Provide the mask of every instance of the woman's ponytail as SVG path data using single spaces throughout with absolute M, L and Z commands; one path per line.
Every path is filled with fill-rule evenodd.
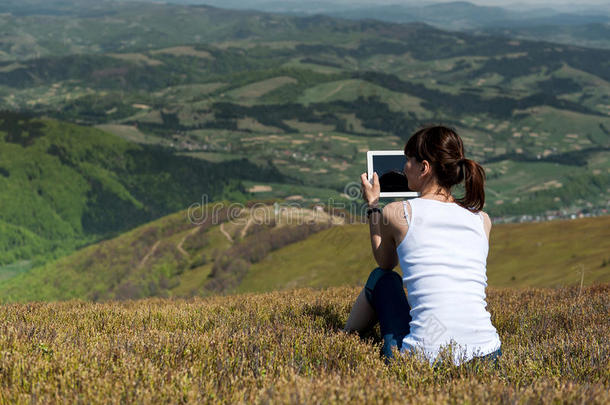
M 485 202 L 485 194 L 484 190 L 485 174 L 483 167 L 475 161 L 464 158 L 464 149 L 463 142 L 455 130 L 447 127 L 437 125 L 422 128 L 412 135 L 405 146 L 404 152 L 406 156 L 415 158 L 419 163 L 426 159 L 433 168 L 434 175 L 440 188 L 450 192 L 454 186 L 464 181 L 465 196 L 455 200 L 459 205 L 473 212 L 481 211 Z
M 463 198 L 456 199 L 456 202 L 461 206 L 475 212 L 482 210 L 485 202 L 485 193 L 484 189 L 485 179 L 485 173 L 483 167 L 473 160 L 463 158 L 458 163 L 463 174 L 465 194 Z

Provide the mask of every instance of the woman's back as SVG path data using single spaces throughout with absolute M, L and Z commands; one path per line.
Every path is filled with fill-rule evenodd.
M 408 292 L 408 300 L 411 310 L 410 332 L 403 340 L 403 350 L 422 350 L 430 362 L 436 358 L 441 347 L 450 343 L 458 344 L 454 353 L 454 363 L 458 363 L 493 352 L 500 347 L 500 341 L 486 308 L 485 289 L 487 285 L 486 262 L 489 246 L 481 215 L 473 213 L 457 204 L 428 199 L 419 198 L 408 201 L 411 207 L 408 232 L 397 248 L 397 253 L 403 273 L 403 282 Z

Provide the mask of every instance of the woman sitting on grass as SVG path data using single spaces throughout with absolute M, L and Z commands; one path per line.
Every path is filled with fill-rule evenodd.
M 408 141 L 404 150 L 407 160 L 403 170 L 411 190 L 419 192 L 418 198 L 390 203 L 381 212 L 378 207 L 380 188 L 378 176 L 374 173 L 371 185 L 365 173 L 361 175 L 363 196 L 368 205 L 372 250 L 379 267 L 373 270 L 351 310 L 345 329 L 349 332 L 365 332 L 379 322 L 383 343 L 382 352 L 387 359 L 391 358 L 393 347 L 402 352 L 419 353 L 433 363 L 443 348 L 449 349 L 455 365 L 479 357 L 497 359 L 501 354 L 499 337 L 486 309 L 486 263 L 491 225 L 488 215 L 481 211 L 484 204 L 484 169 L 477 163 L 464 157 L 463 142 L 454 130 L 441 126 L 420 129 Z M 452 187 L 464 181 L 465 196 L 455 199 L 451 193 Z M 392 270 L 399 262 L 402 270 L 403 278 Z M 404 295 L 403 282 L 408 292 L 408 298 Z

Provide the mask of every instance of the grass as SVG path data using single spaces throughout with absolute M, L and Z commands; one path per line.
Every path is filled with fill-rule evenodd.
M 160 60 L 153 59 L 148 56 L 144 54 L 138 53 L 126 53 L 122 54 L 109 54 L 107 55 L 121 60 L 130 61 L 139 64 L 151 66 L 155 66 L 163 64 Z
M 314 235 L 304 241 L 293 244 L 271 253 L 263 260 L 253 265 L 239 287 L 238 292 L 257 292 L 300 287 L 319 287 L 346 285 L 353 285 L 364 282 L 368 274 L 376 265 L 371 253 L 370 243 L 367 237 L 367 227 L 362 225 L 348 225 L 332 228 Z
M 173 86 L 167 88 L 157 93 L 165 98 L 169 101 L 180 100 L 184 102 L 190 102 L 198 100 L 226 85 L 225 83 L 219 82 L 217 83 L 196 84 Z
M 214 152 L 180 152 L 179 155 L 183 156 L 187 156 L 208 161 L 218 163 L 218 162 L 229 161 L 235 159 L 235 155 L 226 153 Z
M 95 127 L 104 131 L 113 134 L 130 142 L 145 144 L 149 144 L 160 145 L 168 142 L 165 139 L 152 135 L 145 134 L 138 130 L 137 127 L 129 125 L 111 124 L 102 124 Z
M 327 74 L 338 73 L 342 71 L 342 69 L 335 67 L 310 63 L 305 63 L 301 62 L 301 57 L 291 60 L 281 66 L 283 67 L 290 68 L 294 68 L 305 69 L 320 73 Z
M 555 180 L 561 181 L 567 175 L 576 172 L 581 173 L 585 173 L 586 169 L 578 167 L 562 165 L 557 163 L 545 162 L 517 162 L 509 160 L 503 160 L 503 161 L 487 164 L 485 168 L 491 170 L 486 174 L 502 174 L 497 177 L 493 176 L 488 181 L 486 185 L 490 198 L 487 202 L 494 204 L 499 200 L 508 203 L 512 199 L 525 196 L 531 188 L 542 185 L 545 181 Z M 536 179 L 531 179 L 526 175 L 535 170 L 537 174 Z
M 231 97 L 241 101 L 245 99 L 256 99 L 267 93 L 287 84 L 295 83 L 298 81 L 291 77 L 281 76 L 249 84 L 240 88 L 231 91 L 227 94 Z
M 33 265 L 32 261 L 22 260 L 8 265 L 0 266 L 0 280 L 8 279 L 16 275 L 26 271 L 30 269 Z
M 550 145 L 556 146 L 559 151 L 574 150 L 574 143 L 581 147 L 588 147 L 592 146 L 591 139 L 595 140 L 596 144 L 601 145 L 607 145 L 608 140 L 607 136 L 603 132 L 599 131 L 600 125 L 604 125 L 606 128 L 610 127 L 610 117 L 596 116 L 565 110 L 561 110 L 546 106 L 533 108 L 529 116 L 523 119 L 518 122 L 517 130 L 524 133 L 525 137 L 527 132 L 548 133 L 550 137 L 545 144 L 547 148 Z M 574 134 L 579 135 L 578 140 L 574 142 L 567 142 L 566 137 L 567 134 Z M 533 149 L 542 151 L 542 145 L 534 145 L 539 147 Z M 523 130 L 524 127 L 529 129 Z
M 544 222 L 531 224 L 508 224 L 498 225 L 492 230 L 491 249 L 488 261 L 488 270 L 489 284 L 496 286 L 526 285 L 535 286 L 558 286 L 581 283 L 581 276 L 587 285 L 599 282 L 610 282 L 610 239 L 607 232 L 610 227 L 610 216 Z
M 308 88 L 298 100 L 300 102 L 306 105 L 312 103 L 329 102 L 343 100 L 353 101 L 360 97 L 378 97 L 386 103 L 392 111 L 413 112 L 418 114 L 425 115 L 426 111 L 420 105 L 423 100 L 407 94 L 392 91 L 365 81 L 351 79 L 324 83 Z
M 0 402 L 5 403 L 208 403 L 543 403 L 582 403 L 601 404 L 610 402 L 608 359 L 608 297 L 610 286 L 606 284 L 586 288 L 542 289 L 488 289 L 488 310 L 502 342 L 503 354 L 496 369 L 489 364 L 468 363 L 460 366 L 446 364 L 436 368 L 409 355 L 401 356 L 387 366 L 379 357 L 380 346 L 378 333 L 365 340 L 339 332 L 359 289 L 340 287 L 323 290 L 300 289 L 274 293 L 182 300 L 153 299 L 121 302 L 91 303 L 80 301 L 2 305 L 0 309 Z
M 213 59 L 212 55 L 206 51 L 195 50 L 192 46 L 177 46 L 174 47 L 156 50 L 149 53 L 154 54 L 168 54 L 176 56 L 193 56 L 198 58 L 209 59 Z

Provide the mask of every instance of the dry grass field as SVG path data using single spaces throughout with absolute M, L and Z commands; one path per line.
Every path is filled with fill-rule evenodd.
M 438 369 L 407 355 L 387 365 L 380 359 L 378 334 L 365 340 L 340 332 L 352 302 L 358 292 L 357 288 L 340 287 L 321 290 L 303 289 L 254 295 L 218 296 L 206 299 L 170 300 L 165 299 L 96 303 L 77 301 L 4 305 L 0 307 L 0 403 L 431 403 L 557 403 L 602 404 L 610 402 L 609 331 L 610 285 L 603 284 L 580 289 L 576 287 L 557 289 L 488 289 L 488 307 L 503 344 L 503 355 L 496 369 L 490 364 L 467 363 L 461 366 L 441 365 Z

